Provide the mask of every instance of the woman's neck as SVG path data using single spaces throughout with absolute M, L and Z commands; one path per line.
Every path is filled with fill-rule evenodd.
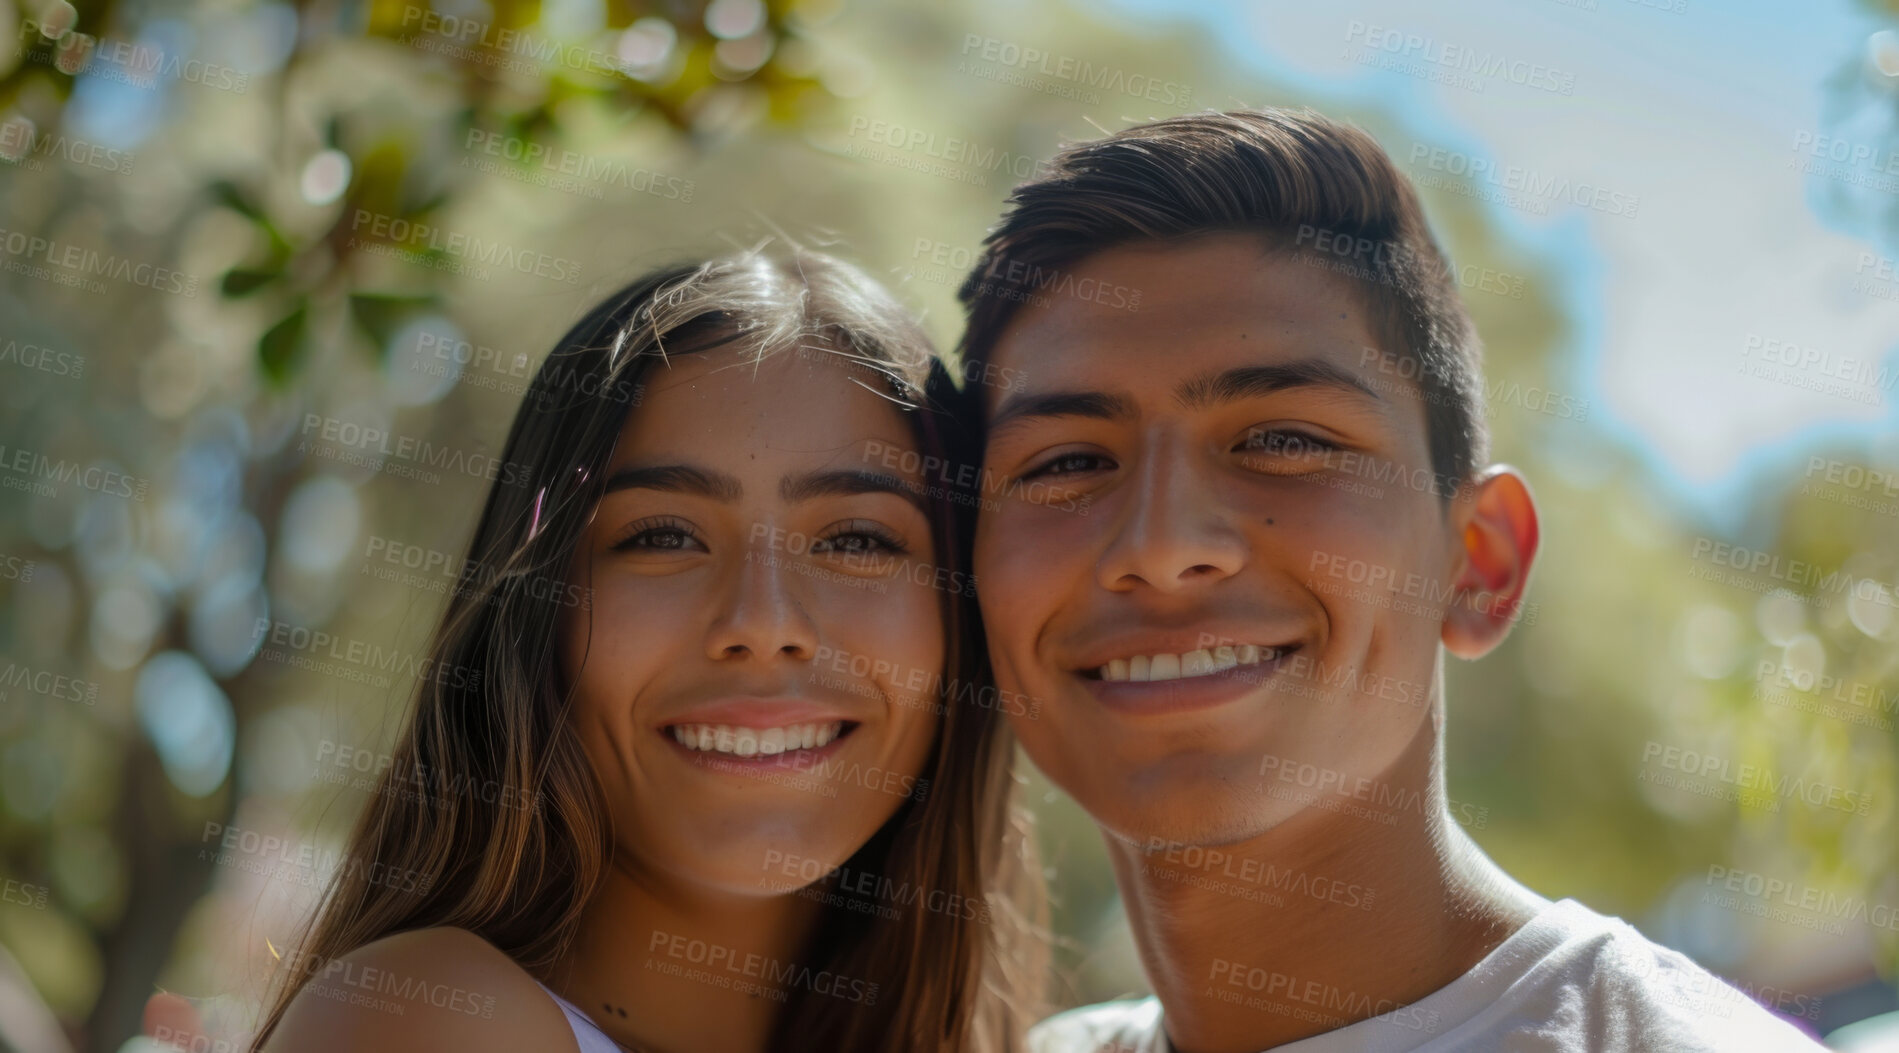
M 803 959 L 821 909 L 819 903 L 794 895 L 752 897 L 681 885 L 664 875 L 632 871 L 612 865 L 581 919 L 573 945 L 551 973 L 549 986 L 587 1013 L 616 1042 L 643 1053 L 762 1053 L 791 992 L 779 983 Z

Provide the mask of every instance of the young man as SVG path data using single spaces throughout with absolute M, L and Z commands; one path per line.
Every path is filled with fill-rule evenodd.
M 1304 112 L 1202 114 L 1146 124 L 1063 152 L 1045 175 L 1018 189 L 961 294 L 969 312 L 963 375 L 1015 377 L 1010 386 L 969 385 L 986 436 L 975 566 L 998 685 L 1044 703 L 1013 724 L 1031 759 L 1100 823 L 1155 999 L 1083 1008 L 1046 1021 L 1033 1036 L 1039 1049 L 1206 1053 L 1435 1050 L 1784 1050 L 1820 1048 L 1685 958 L 1570 900 L 1552 903 L 1519 885 L 1482 854 L 1449 813 L 1444 789 L 1442 652 L 1473 660 L 1499 644 L 1517 613 L 1538 544 L 1538 517 L 1526 482 L 1509 467 L 1487 466 L 1477 342 L 1412 190 L 1370 136 Z

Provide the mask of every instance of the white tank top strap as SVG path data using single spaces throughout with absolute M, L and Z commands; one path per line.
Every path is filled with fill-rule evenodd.
M 580 1053 L 622 1053 L 622 1049 L 597 1026 L 588 1015 L 544 985 L 538 984 L 561 1009 L 567 1018 L 576 1039 Z

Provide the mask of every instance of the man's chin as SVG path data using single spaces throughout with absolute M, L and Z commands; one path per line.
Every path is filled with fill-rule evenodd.
M 1236 781 L 1209 774 L 1203 778 L 1169 780 L 1166 786 L 1128 784 L 1115 787 L 1112 792 L 1072 793 L 1073 797 L 1109 837 L 1139 849 L 1154 849 L 1174 845 L 1218 846 L 1239 843 L 1264 834 L 1286 818 L 1284 805 L 1252 790 L 1254 780 L 1237 782 L 1246 789 L 1235 790 Z
M 1221 848 L 1244 843 L 1269 831 L 1273 824 L 1253 816 L 1215 816 L 1202 813 L 1184 815 L 1177 812 L 1146 809 L 1114 817 L 1111 823 L 1097 817 L 1096 821 L 1108 837 L 1138 852 L 1155 852 L 1184 847 Z

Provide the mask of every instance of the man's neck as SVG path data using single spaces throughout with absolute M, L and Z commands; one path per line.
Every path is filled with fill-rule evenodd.
M 1259 836 L 1212 850 L 1149 852 L 1110 835 L 1109 854 L 1147 974 L 1162 1004 L 1168 1036 L 1179 1053 L 1254 1053 L 1416 1003 L 1464 974 L 1531 918 L 1545 902 L 1506 876 L 1447 815 L 1436 721 L 1425 721 L 1419 738 L 1384 778 L 1396 791 L 1395 822 L 1360 815 L 1362 810 L 1313 806 Z
M 611 1038 L 630 1049 L 667 1053 L 688 1050 L 716 1053 L 753 1053 L 765 1049 L 783 1001 L 772 994 L 770 976 L 785 974 L 787 965 L 801 960 L 817 919 L 818 905 L 798 896 L 746 897 L 683 888 L 652 875 L 630 873 L 615 866 L 610 871 L 583 916 L 575 941 L 548 984 L 588 1013 Z

